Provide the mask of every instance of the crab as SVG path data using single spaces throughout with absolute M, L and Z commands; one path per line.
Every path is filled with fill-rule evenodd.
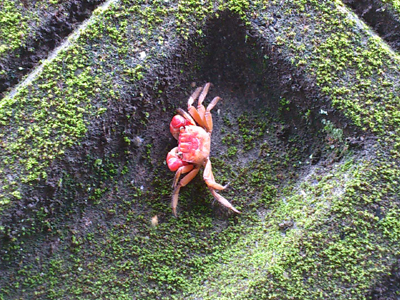
M 204 87 L 198 87 L 188 99 L 188 113 L 181 109 L 176 110 L 178 114 L 173 117 L 170 126 L 170 131 L 174 138 L 178 140 L 178 147 L 173 148 L 167 155 L 167 164 L 170 170 L 176 172 L 173 181 L 173 191 L 171 204 L 174 216 L 178 216 L 176 212 L 180 189 L 188 184 L 197 174 L 202 166 L 204 167 L 203 178 L 214 198 L 224 206 L 237 213 L 240 213 L 228 200 L 216 192 L 216 190 L 224 190 L 229 184 L 223 186 L 215 182 L 210 159 L 210 151 L 211 137 L 213 126 L 211 111 L 221 99 L 220 97 L 215 97 L 206 108 L 202 104 L 207 94 L 211 84 L 207 82 Z M 197 110 L 192 104 L 198 99 Z M 187 174 L 181 179 L 182 174 Z

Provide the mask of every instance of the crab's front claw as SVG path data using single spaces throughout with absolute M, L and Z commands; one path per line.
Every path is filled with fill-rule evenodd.
M 172 119 L 170 123 L 170 131 L 174 138 L 178 140 L 179 138 L 180 129 L 186 125 L 186 120 L 183 116 L 179 115 L 175 115 Z
M 180 158 L 178 154 L 178 147 L 174 147 L 167 155 L 167 157 L 166 161 L 168 166 L 171 171 L 176 171 L 183 165 L 183 161 Z
M 178 140 L 181 129 L 189 125 L 196 125 L 196 124 L 192 117 L 181 109 L 177 109 L 178 114 L 173 117 L 170 123 L 170 131 L 174 138 Z

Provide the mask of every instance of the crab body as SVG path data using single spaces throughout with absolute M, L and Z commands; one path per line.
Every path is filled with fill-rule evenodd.
M 178 147 L 173 148 L 167 155 L 167 165 L 171 171 L 176 171 L 173 183 L 172 207 L 174 215 L 176 215 L 176 210 L 180 188 L 186 185 L 196 176 L 199 171 L 201 166 L 204 166 L 203 177 L 214 198 L 222 204 L 235 212 L 240 213 L 231 203 L 214 190 L 224 190 L 227 186 L 223 186 L 215 182 L 211 167 L 211 163 L 209 158 L 211 141 L 211 136 L 213 125 L 212 121 L 211 110 L 219 101 L 221 97 L 215 97 L 207 107 L 206 110 L 202 103 L 206 96 L 211 83 L 207 83 L 203 88 L 197 88 L 188 101 L 188 113 L 178 108 L 178 115 L 174 116 L 170 124 L 170 132 L 178 141 Z M 199 97 L 197 109 L 191 104 Z M 189 173 L 181 179 L 181 175 L 187 173 Z
M 179 167 L 191 164 L 198 165 L 204 165 L 204 164 L 209 156 L 210 150 L 210 135 L 202 128 L 198 126 L 189 125 L 182 129 L 178 137 L 178 146 L 170 151 L 167 156 L 167 165 L 171 171 L 177 171 Z
M 194 164 L 199 165 L 203 165 L 206 160 L 209 156 L 210 152 L 210 136 L 202 127 L 190 125 L 185 127 L 180 134 L 179 137 L 178 151 L 182 153 L 182 160 L 185 162 Z

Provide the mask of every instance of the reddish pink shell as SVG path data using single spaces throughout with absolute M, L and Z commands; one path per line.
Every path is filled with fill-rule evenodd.
M 210 151 L 210 135 L 202 128 L 198 126 L 190 125 L 182 129 L 179 135 L 179 140 L 178 151 L 182 153 L 182 161 L 197 164 L 203 164 L 205 160 L 209 155 Z

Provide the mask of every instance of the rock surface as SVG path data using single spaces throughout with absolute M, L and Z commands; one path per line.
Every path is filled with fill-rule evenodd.
M 0 101 L 0 299 L 399 299 L 400 189 L 400 103 L 399 90 L 400 60 L 393 39 L 386 42 L 376 24 L 352 1 L 270 1 L 142 1 L 114 0 L 95 10 L 85 26 L 69 40 L 68 45 L 36 69 L 36 74 L 13 90 L 16 82 L 4 77 L 8 91 Z M 214 126 L 211 155 L 216 182 L 230 185 L 222 194 L 243 213 L 237 216 L 215 202 L 200 176 L 181 190 L 177 219 L 172 215 L 170 205 L 172 174 L 165 164 L 166 153 L 177 144 L 169 132 L 169 123 L 177 108 L 186 109 L 187 99 L 195 87 L 212 81 L 207 103 L 216 95 L 224 99 L 213 110 Z M 383 7 L 390 16 L 388 26 L 397 20 L 397 1 L 369 1 L 378 16 Z M 11 68 L 10 49 L 0 59 Z M 379 28 L 385 27 L 385 18 L 379 18 Z

